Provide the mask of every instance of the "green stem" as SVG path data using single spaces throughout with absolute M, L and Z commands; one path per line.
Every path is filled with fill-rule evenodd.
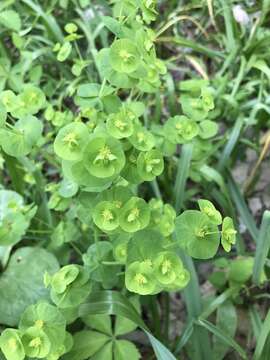
M 179 158 L 176 178 L 175 185 L 175 205 L 176 213 L 178 214 L 182 208 L 184 200 L 185 188 L 188 177 L 189 170 L 192 156 L 193 147 L 192 143 L 183 145 L 181 155 Z

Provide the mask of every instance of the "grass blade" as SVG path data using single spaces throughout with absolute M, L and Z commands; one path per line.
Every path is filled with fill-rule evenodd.
M 175 208 L 177 215 L 182 208 L 184 199 L 184 198 L 186 182 L 188 177 L 189 169 L 192 156 L 193 146 L 192 144 L 185 144 L 184 146 L 183 144 L 181 155 L 179 159 L 175 184 Z
M 258 337 L 254 355 L 253 360 L 260 360 L 262 356 L 267 340 L 268 336 L 270 332 L 270 310 L 269 310 L 265 319 L 262 325 L 262 327 L 260 333 Z
M 196 271 L 194 265 L 193 260 L 185 253 L 181 251 L 180 254 L 185 267 L 190 273 L 191 280 L 185 289 L 182 291 L 187 309 L 189 321 L 193 321 L 199 317 L 202 311 L 202 304 L 199 283 Z M 207 332 L 203 329 L 195 327 L 191 336 L 192 341 L 192 345 L 194 349 L 194 356 L 193 360 L 208 360 L 212 358 L 211 354 L 210 341 Z
M 253 280 L 256 285 L 260 285 L 260 280 L 270 247 L 270 211 L 265 211 L 263 215 L 263 217 L 260 229 L 257 243 L 254 263 L 253 274 Z
M 47 28 L 51 33 L 54 37 L 56 41 L 61 42 L 63 41 L 63 35 L 61 30 L 58 24 L 52 15 L 48 14 L 45 13 L 41 7 L 37 4 L 30 0 L 22 0 L 22 2 L 34 11 L 34 13 L 42 18 Z
M 218 166 L 218 170 L 221 172 L 224 168 L 228 161 L 234 148 L 237 143 L 242 127 L 243 123 L 243 119 L 242 118 L 238 118 L 234 125 L 234 126 L 230 135 L 229 140 L 226 145 L 223 151 L 219 160 Z
M 215 50 L 211 49 L 199 44 L 198 43 L 191 40 L 183 37 L 178 36 L 176 37 L 161 37 L 155 40 L 157 41 L 155 42 L 175 43 L 174 44 L 184 47 L 189 48 L 195 51 L 203 54 L 208 56 L 208 57 L 216 59 L 217 57 L 222 59 L 226 56 L 220 51 Z
M 229 336 L 223 331 L 213 324 L 206 320 L 200 319 L 195 323 L 198 325 L 206 329 L 218 338 L 223 342 L 233 348 L 243 359 L 247 359 L 247 356 L 243 348 L 237 343 Z
M 235 182 L 231 175 L 229 173 L 228 178 L 228 186 L 233 200 L 235 204 L 243 222 L 246 226 L 251 235 L 255 242 L 257 242 L 259 232 L 253 217 L 250 212 L 248 208 L 244 198 L 240 191 L 239 187 L 238 186 Z
M 190 321 L 187 325 L 185 329 L 176 343 L 175 350 L 175 354 L 178 354 L 186 344 L 189 340 L 192 334 L 193 334 L 194 328 L 194 322 L 192 321 Z

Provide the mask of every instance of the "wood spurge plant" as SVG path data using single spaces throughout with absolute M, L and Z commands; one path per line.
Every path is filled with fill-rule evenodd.
M 268 52 L 270 3 L 242 1 L 248 12 L 234 1 L 218 1 L 96 0 L 3 0 L 0 4 L 0 331 L 0 360 L 44 359 L 49 360 L 129 360 L 146 359 L 170 360 L 183 359 L 202 360 L 243 359 L 264 360 L 270 357 L 269 267 L 270 227 L 269 211 L 265 210 L 259 230 L 247 200 L 257 189 L 260 168 L 269 148 L 269 82 Z M 241 192 L 236 180 L 238 168 L 251 157 L 252 150 L 254 166 Z

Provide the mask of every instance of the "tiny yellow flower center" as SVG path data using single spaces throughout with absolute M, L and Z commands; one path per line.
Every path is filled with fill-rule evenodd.
M 176 130 L 180 130 L 178 131 L 182 130 L 182 124 L 178 123 L 177 122 L 175 126 Z
M 124 49 L 120 51 L 119 55 L 125 63 L 126 62 L 127 62 L 131 56 L 131 54 L 130 54 L 125 50 Z
M 128 222 L 130 222 L 134 221 L 139 217 L 140 211 L 137 207 L 133 209 L 132 209 L 127 219 Z
M 146 163 L 146 172 L 148 172 L 148 173 L 152 172 L 153 169 L 156 164 L 157 166 L 160 162 L 160 159 L 150 159 L 152 160 L 148 160 Z
M 140 273 L 139 273 L 135 275 L 134 280 L 140 285 L 145 285 L 147 282 L 147 280 L 145 276 Z
M 42 343 L 40 337 L 37 337 L 30 341 L 29 346 L 35 348 L 39 347 Z
M 63 142 L 67 144 L 71 147 L 72 146 L 78 145 L 77 141 L 77 137 L 75 133 L 74 132 L 70 132 L 72 133 L 69 133 L 64 137 Z
M 165 275 L 171 270 L 172 265 L 170 261 L 168 260 L 164 260 L 161 267 L 162 274 Z
M 196 228 L 195 234 L 196 236 L 201 238 L 205 237 L 206 233 L 206 229 L 204 228 L 198 228 L 197 230 Z
M 139 143 L 143 142 L 145 139 L 145 134 L 142 132 L 138 132 L 137 134 L 137 138 Z
M 122 203 L 121 201 L 115 201 L 115 205 L 117 208 L 121 208 L 123 204 Z
M 115 121 L 115 126 L 122 131 L 123 131 L 126 126 L 126 124 L 122 121 L 118 119 Z
M 105 222 L 106 221 L 110 221 L 114 219 L 114 217 L 111 211 L 107 209 L 106 209 L 102 212 L 102 216 Z
M 36 320 L 35 325 L 37 327 L 40 329 L 44 326 L 44 321 L 40 319 L 38 320 Z

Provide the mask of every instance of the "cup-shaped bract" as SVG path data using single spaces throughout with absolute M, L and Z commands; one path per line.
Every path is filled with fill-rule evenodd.
M 143 151 L 148 151 L 152 149 L 155 145 L 155 139 L 152 133 L 145 128 L 140 124 L 136 124 L 134 127 L 134 131 L 132 136 L 128 139 L 134 147 L 138 150 Z
M 180 215 L 176 219 L 176 234 L 179 245 L 191 256 L 195 258 L 201 259 L 205 259 L 212 258 L 217 252 L 220 241 L 220 236 L 219 231 L 217 226 L 210 222 L 207 215 L 196 210 L 187 210 Z
M 102 179 L 107 178 L 118 175 L 124 166 L 125 164 L 125 155 L 120 142 L 114 138 L 110 137 L 106 134 L 98 133 L 93 135 L 86 148 L 84 152 L 84 163 L 90 174 L 98 178 Z
M 153 180 L 163 172 L 164 166 L 164 161 L 162 155 L 162 153 L 158 150 L 153 149 L 147 152 L 141 152 L 139 156 L 138 155 L 137 164 L 138 172 L 141 178 L 146 181 L 151 181 Z
M 164 126 L 164 129 L 165 133 L 170 141 L 175 144 L 183 144 L 189 142 L 195 137 L 197 136 L 199 132 L 199 128 L 196 122 L 183 115 L 179 116 L 178 115 L 168 119 Z
M 129 291 L 137 293 L 141 295 L 147 295 L 151 294 L 155 291 L 156 283 L 152 267 L 147 264 L 143 262 L 136 261 L 128 266 L 126 270 L 125 277 L 125 282 L 126 286 Z
M 231 250 L 232 244 L 233 246 L 236 242 L 236 234 L 237 232 L 234 227 L 233 220 L 229 217 L 225 217 L 223 220 L 222 226 L 221 239 L 221 243 L 225 251 L 228 252 Z
M 25 358 L 25 354 L 24 347 L 21 340 L 21 332 L 15 329 L 11 329 L 7 328 L 1 333 L 0 340 L 0 348 L 7 360 L 22 360 Z
M 102 201 L 97 204 L 94 210 L 93 215 L 93 219 L 95 224 L 102 230 L 106 232 L 107 231 L 112 231 L 116 229 L 119 225 L 118 214 L 118 209 L 114 203 L 109 201 Z
M 54 143 L 54 150 L 56 154 L 60 157 L 65 160 L 73 161 L 77 161 L 82 159 L 84 149 L 89 139 L 89 134 L 87 126 L 85 124 L 78 122 L 73 122 L 61 128 L 56 137 Z
M 140 56 L 136 46 L 131 40 L 127 39 L 118 39 L 120 40 L 115 40 L 111 46 L 110 51 L 110 62 L 113 69 L 118 72 L 123 73 L 132 73 L 137 69 L 140 64 Z
M 150 210 L 148 205 L 143 199 L 136 197 L 132 197 L 123 207 L 120 211 L 119 218 L 119 224 L 122 229 L 127 232 L 135 232 L 143 229 L 149 224 L 150 218 Z
M 45 358 L 49 353 L 51 349 L 51 345 L 50 341 L 48 337 L 43 330 L 39 329 L 36 327 L 30 327 L 23 333 L 22 338 L 22 342 L 25 350 L 25 354 L 30 357 L 33 358 Z
M 201 199 L 198 200 L 199 207 L 202 213 L 206 214 L 211 222 L 216 225 L 220 225 L 222 222 L 222 217 L 220 213 L 215 207 L 209 200 Z
M 160 284 L 164 285 L 168 285 L 173 283 L 176 279 L 177 275 L 181 273 L 183 269 L 183 265 L 179 257 L 175 253 L 168 251 L 163 251 L 165 252 L 161 252 L 155 260 L 153 265 L 154 269 L 154 273 L 156 278 Z

